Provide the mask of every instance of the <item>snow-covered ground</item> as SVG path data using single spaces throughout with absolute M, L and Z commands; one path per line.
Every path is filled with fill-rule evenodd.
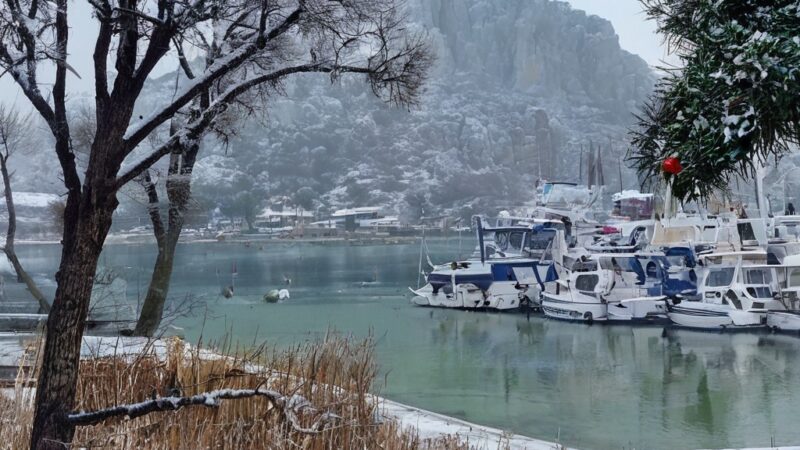
M 383 415 L 398 421 L 405 428 L 412 428 L 416 430 L 421 438 L 434 438 L 444 435 L 454 435 L 469 443 L 473 448 L 482 449 L 503 449 L 507 448 L 533 450 L 567 450 L 567 447 L 554 443 L 513 434 L 498 429 L 476 424 L 389 400 L 381 398 L 379 400 Z

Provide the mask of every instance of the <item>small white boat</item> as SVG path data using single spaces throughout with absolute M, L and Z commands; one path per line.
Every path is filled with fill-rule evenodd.
M 800 311 L 796 310 L 788 310 L 786 311 L 769 311 L 767 314 L 767 318 L 766 323 L 767 327 L 775 331 L 784 332 L 800 332 Z

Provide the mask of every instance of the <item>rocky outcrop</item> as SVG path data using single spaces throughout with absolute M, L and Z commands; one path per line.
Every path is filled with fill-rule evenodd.
M 438 76 L 461 76 L 503 89 L 530 93 L 564 102 L 566 106 L 591 105 L 613 112 L 622 122 L 629 121 L 629 113 L 652 88 L 654 77 L 646 63 L 640 58 L 621 49 L 618 38 L 610 22 L 597 16 L 588 16 L 582 11 L 574 10 L 565 2 L 545 0 L 509 0 L 498 2 L 479 0 L 416 0 L 411 4 L 414 15 L 427 29 L 436 43 L 440 61 L 438 68 Z
M 577 157 L 590 141 L 616 144 L 616 149 L 605 161 L 619 160 L 624 152 L 627 127 L 633 122 L 631 114 L 652 88 L 656 78 L 642 59 L 621 49 L 610 22 L 572 9 L 566 3 L 547 0 L 409 0 L 410 15 L 416 28 L 425 28 L 439 57 L 420 107 L 410 112 L 390 108 L 371 96 L 361 79 L 344 77 L 338 85 L 328 85 L 324 76 L 309 75 L 297 78 L 286 86 L 287 96 L 272 100 L 267 126 L 254 122 L 244 126 L 229 147 L 206 150 L 194 174 L 211 173 L 221 157 L 230 159 L 223 165 L 251 181 L 262 197 L 291 197 L 301 188 L 316 195 L 315 210 L 382 203 L 409 218 L 408 211 L 448 211 L 466 214 L 511 206 L 530 200 L 536 178 L 578 180 Z M 226 202 L 221 193 L 241 190 L 238 186 L 226 190 L 206 174 L 193 191 L 209 204 Z M 165 76 L 164 85 L 171 88 L 174 78 Z

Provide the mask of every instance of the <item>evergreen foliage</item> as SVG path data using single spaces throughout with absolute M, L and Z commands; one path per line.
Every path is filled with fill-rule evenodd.
M 674 195 L 686 199 L 706 198 L 716 189 L 725 188 L 733 176 L 751 176 L 756 164 L 785 155 L 800 138 L 800 0 L 641 0 L 648 18 L 658 21 L 658 28 L 680 60 L 680 67 L 669 68 L 639 116 L 637 128 L 631 132 L 633 147 L 627 158 L 645 181 L 652 183 L 671 178 Z M 678 157 L 685 169 L 678 175 L 663 173 L 661 163 L 670 156 Z

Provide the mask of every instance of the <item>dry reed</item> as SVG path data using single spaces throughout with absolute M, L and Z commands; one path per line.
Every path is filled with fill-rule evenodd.
M 77 392 L 77 409 L 88 411 L 145 400 L 158 396 L 185 396 L 225 388 L 252 388 L 264 386 L 290 396 L 297 394 L 308 400 L 317 412 L 330 412 L 340 417 L 335 424 L 315 435 L 297 432 L 267 399 L 259 397 L 222 401 L 218 407 L 191 406 L 175 411 L 153 413 L 134 419 L 114 418 L 97 425 L 78 427 L 72 448 L 135 449 L 383 449 L 392 450 L 431 449 L 460 449 L 468 447 L 456 437 L 447 436 L 433 440 L 420 439 L 413 430 L 400 429 L 394 421 L 381 418 L 369 389 L 377 372 L 371 339 L 357 342 L 346 338 L 329 336 L 322 340 L 280 350 L 263 346 L 247 351 L 227 343 L 216 346 L 214 352 L 205 351 L 176 339 L 167 340 L 166 348 L 151 346 L 133 356 L 100 356 L 82 361 Z M 34 390 L 30 388 L 35 373 L 20 369 L 12 395 L 0 396 L 0 448 L 27 449 L 32 417 Z M 37 342 L 26 365 L 36 367 L 41 342 Z M 314 417 L 300 417 L 306 426 Z

